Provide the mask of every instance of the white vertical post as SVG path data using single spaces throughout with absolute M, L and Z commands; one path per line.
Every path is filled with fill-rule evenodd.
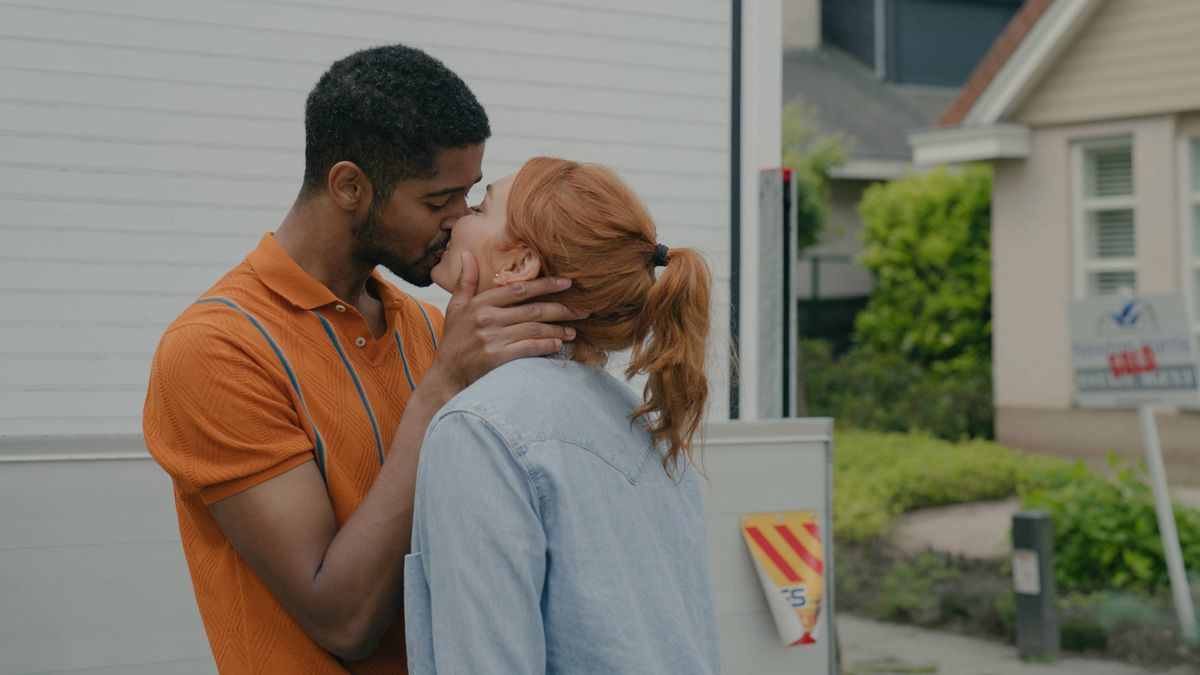
M 1175 606 L 1183 636 L 1190 642 L 1198 641 L 1196 618 L 1185 569 L 1167 484 L 1153 406 L 1144 404 L 1138 407 L 1147 463 L 1149 469 L 1159 527 Z
M 746 421 L 760 418 L 759 387 L 759 311 L 762 304 L 757 281 L 759 234 L 759 169 L 778 166 L 781 160 L 782 112 L 782 0 L 742 0 L 742 21 L 741 190 L 741 263 L 739 363 L 740 418 Z

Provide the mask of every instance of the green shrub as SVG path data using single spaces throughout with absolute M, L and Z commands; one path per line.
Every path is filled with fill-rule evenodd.
M 1000 629 L 1005 636 L 1015 635 L 1016 617 L 1016 607 L 1015 596 L 1010 586 L 996 595 L 994 602 L 994 609 Z
M 895 434 L 839 429 L 835 439 L 834 468 L 834 535 L 849 541 L 865 541 L 884 534 L 898 514 L 921 508 L 1014 496 L 1020 486 L 1035 472 L 1065 464 L 1059 460 L 1014 451 L 985 440 L 952 443 L 921 433 Z
M 1065 593 L 1058 601 L 1062 647 L 1074 651 L 1099 651 L 1116 649 L 1122 656 L 1131 660 L 1150 663 L 1163 661 L 1163 655 L 1155 652 L 1169 651 L 1177 646 L 1172 613 L 1163 598 L 1137 593 L 1103 591 L 1087 593 Z
M 991 437 L 993 426 L 992 385 L 991 381 L 990 258 L 989 246 L 991 172 L 987 167 L 973 166 L 953 175 L 943 170 L 870 187 L 858 208 L 865 224 L 862 262 L 876 280 L 869 302 L 856 318 L 853 349 L 836 359 L 827 345 L 811 341 L 802 343 L 805 388 L 810 414 L 831 416 L 848 426 L 883 431 L 925 431 L 942 438 Z
M 795 205 L 797 250 L 802 252 L 816 243 L 827 226 L 830 200 L 830 171 L 844 161 L 848 141 L 842 133 L 827 135 L 820 132 L 818 122 L 819 114 L 815 106 L 807 105 L 802 97 L 796 97 L 784 107 L 782 116 L 781 143 L 781 166 L 792 168 L 797 189 Z
M 943 557 L 933 553 L 924 553 L 909 561 L 898 561 L 884 579 L 882 591 L 873 614 L 875 619 L 908 622 L 931 627 L 941 620 L 943 612 L 938 586 L 946 584 L 957 577 L 957 572 Z
M 867 190 L 858 209 L 865 226 L 863 264 L 873 275 L 876 281 L 869 303 L 856 319 L 856 344 L 875 352 L 892 353 L 923 366 L 959 358 L 989 362 L 991 334 L 990 303 L 990 213 L 991 169 L 977 164 L 953 174 L 943 169 L 927 174 L 875 185 Z
M 1023 490 L 1024 506 L 1049 511 L 1054 518 L 1056 579 L 1060 588 L 1067 591 L 1089 591 L 1105 589 L 1121 589 L 1153 593 L 1167 587 L 1168 579 L 1151 487 L 1137 472 L 1109 457 L 1113 476 L 1097 475 L 1082 464 L 1040 473 Z M 1186 568 L 1200 570 L 1200 511 L 1176 505 L 1174 511 Z
M 1010 637 L 1014 630 L 1015 604 L 1011 590 L 1011 571 L 1006 560 L 973 560 L 929 551 L 908 557 L 879 544 L 848 544 L 838 542 L 836 556 L 837 572 L 835 578 L 838 609 L 878 619 L 957 629 L 977 635 Z
M 958 357 L 924 367 L 895 353 L 855 348 L 840 357 L 834 357 L 830 343 L 819 340 L 803 340 L 801 345 L 808 412 L 812 415 L 833 417 L 841 425 L 854 428 L 896 432 L 921 431 L 949 440 L 991 436 L 993 425 L 992 385 L 990 363 L 967 357 Z

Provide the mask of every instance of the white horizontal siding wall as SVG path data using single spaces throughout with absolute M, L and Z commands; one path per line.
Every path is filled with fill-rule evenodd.
M 165 325 L 280 222 L 295 196 L 303 170 L 303 103 L 307 92 L 332 61 L 362 47 L 399 41 L 428 50 L 465 78 L 488 110 L 494 133 L 484 161 L 486 180 L 512 172 L 530 155 L 549 154 L 611 165 L 645 197 L 668 246 L 697 246 L 708 254 L 715 270 L 713 413 L 726 411 L 729 264 L 730 6 L 729 0 L 445 0 L 435 3 L 233 0 L 194 2 L 151 0 L 39 0 L 37 4 L 0 2 L 0 348 L 0 436 L 137 433 L 150 357 Z M 423 291 L 427 300 L 445 300 L 441 293 Z

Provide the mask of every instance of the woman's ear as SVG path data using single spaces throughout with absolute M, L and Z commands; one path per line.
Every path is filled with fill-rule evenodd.
M 519 245 L 508 252 L 507 259 L 496 275 L 495 280 L 496 285 L 501 286 L 510 284 L 519 281 L 529 281 L 538 277 L 541 272 L 541 261 L 529 246 Z

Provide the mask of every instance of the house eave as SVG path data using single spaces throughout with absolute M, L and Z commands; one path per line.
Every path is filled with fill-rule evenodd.
M 847 180 L 885 181 L 901 178 L 911 169 L 911 162 L 907 160 L 891 158 L 861 158 L 850 158 L 829 171 L 829 176 L 834 179 Z
M 1011 114 L 1025 99 L 1102 3 L 1102 0 L 1055 0 L 1036 24 L 962 119 L 963 125 L 991 125 Z
M 909 135 L 909 142 L 913 150 L 913 161 L 916 166 L 928 166 L 1000 159 L 1022 159 L 1028 157 L 1031 151 L 1031 132 L 1028 126 L 1017 124 L 995 124 L 983 126 L 939 128 L 915 131 Z

